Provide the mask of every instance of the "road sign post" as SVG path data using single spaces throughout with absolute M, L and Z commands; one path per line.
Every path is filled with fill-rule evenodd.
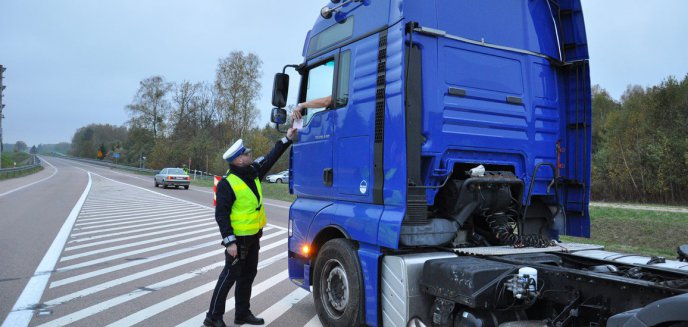
M 4 150 L 2 132 L 2 120 L 4 117 L 3 113 L 3 109 L 5 106 L 2 100 L 4 96 L 3 94 L 4 90 L 6 87 L 3 82 L 4 77 L 4 73 L 6 69 L 3 65 L 0 65 L 0 168 L 2 168 L 2 151 Z

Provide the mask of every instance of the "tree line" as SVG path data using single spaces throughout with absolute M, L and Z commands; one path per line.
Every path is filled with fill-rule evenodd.
M 688 204 L 688 138 L 685 133 L 688 129 L 688 74 L 681 81 L 671 76 L 658 85 L 646 88 L 635 86 L 629 86 L 619 101 L 613 100 L 606 91 L 598 86 L 593 88 L 593 127 L 592 200 L 663 203 L 668 204 Z
M 101 153 L 103 159 L 130 165 L 156 169 L 167 167 L 181 167 L 223 175 L 228 166 L 222 158 L 224 151 L 236 140 L 242 137 L 258 156 L 267 153 L 282 135 L 268 125 L 261 127 L 256 126 L 259 113 L 256 105 L 261 89 L 262 61 L 257 55 L 236 50 L 218 61 L 214 82 L 169 82 L 162 76 L 153 76 L 143 79 L 131 103 L 125 107 L 130 118 L 126 126 L 94 124 L 80 128 L 73 136 L 70 154 L 81 157 L 95 158 Z M 285 170 L 289 164 L 284 155 L 272 170 Z

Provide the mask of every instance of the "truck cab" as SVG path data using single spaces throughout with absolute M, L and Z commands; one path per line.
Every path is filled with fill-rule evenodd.
M 464 261 L 461 255 L 474 259 L 486 255 L 461 249 L 507 248 L 506 255 L 523 255 L 508 249 L 559 249 L 559 235 L 590 237 L 589 203 L 591 158 L 591 93 L 585 28 L 580 1 L 516 0 L 333 0 L 325 6 L 305 40 L 302 63 L 294 66 L 300 79 L 297 102 L 330 97 L 329 107 L 307 109 L 290 157 L 290 191 L 297 196 L 289 213 L 289 269 L 291 281 L 308 290 L 313 287 L 316 308 L 324 325 L 405 325 L 415 318 L 428 325 L 442 325 L 470 306 L 434 294 L 429 276 L 441 275 L 444 270 L 432 260 L 463 260 L 457 267 L 491 266 L 484 261 Z M 284 123 L 289 76 L 277 73 L 273 95 L 273 123 Z M 513 260 L 493 267 L 509 277 L 523 266 Z M 522 320 L 528 313 L 523 309 L 506 312 L 500 321 Z M 391 287 L 391 280 L 406 280 L 400 289 Z M 505 278 L 493 288 L 506 287 Z M 576 250 L 600 250 L 583 246 Z

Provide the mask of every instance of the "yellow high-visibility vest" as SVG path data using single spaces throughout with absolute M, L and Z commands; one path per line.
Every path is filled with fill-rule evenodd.
M 230 218 L 232 227 L 236 236 L 244 236 L 257 234 L 259 230 L 265 226 L 266 222 L 266 217 L 262 203 L 262 191 L 260 182 L 258 178 L 254 179 L 260 199 L 259 201 L 253 192 L 249 187 L 242 179 L 235 175 L 230 173 L 226 178 L 235 194 L 236 198 L 231 209 Z

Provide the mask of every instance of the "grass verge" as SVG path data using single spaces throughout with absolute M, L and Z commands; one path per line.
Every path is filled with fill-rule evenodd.
M 23 171 L 8 173 L 1 173 L 0 176 L 0 180 L 6 180 L 8 179 L 21 177 L 33 174 L 42 171 L 44 168 L 42 166 L 38 166 L 38 167 L 31 169 Z
M 605 245 L 605 250 L 654 256 L 663 256 L 672 259 L 676 257 L 676 249 L 679 245 L 688 243 L 688 214 L 678 213 L 614 208 L 590 207 L 591 221 L 591 238 L 562 237 L 562 241 Z
M 296 196 L 292 194 L 289 194 L 289 189 L 288 184 L 283 184 L 262 182 L 262 190 L 264 197 L 277 200 L 292 202 L 296 199 Z

